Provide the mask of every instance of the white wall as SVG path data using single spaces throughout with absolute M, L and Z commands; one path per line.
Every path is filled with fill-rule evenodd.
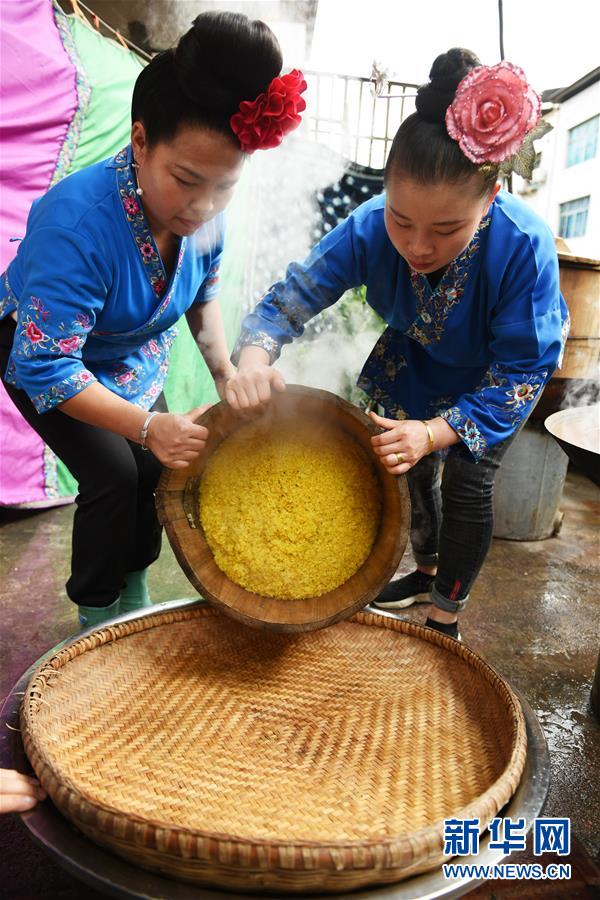
M 595 157 L 567 168 L 568 130 L 600 113 L 600 81 L 592 85 L 559 105 L 546 116 L 554 130 L 536 143 L 536 149 L 541 152 L 540 170 L 534 171 L 533 184 L 545 175 L 545 181 L 535 190 L 520 178 L 515 178 L 515 191 L 539 213 L 550 226 L 554 234 L 558 234 L 560 204 L 589 195 L 590 199 L 586 233 L 583 237 L 565 239 L 569 247 L 575 254 L 600 259 L 600 136 Z

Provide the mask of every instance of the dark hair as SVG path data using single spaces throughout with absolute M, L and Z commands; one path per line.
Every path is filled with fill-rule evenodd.
M 418 90 L 416 101 L 416 111 L 403 122 L 395 135 L 386 165 L 385 174 L 386 182 L 392 172 L 401 172 L 423 184 L 442 181 L 451 182 L 463 182 L 477 174 L 481 177 L 481 193 L 486 194 L 492 190 L 498 176 L 498 165 L 488 164 L 482 167 L 471 162 L 462 152 L 457 142 L 450 138 L 446 130 L 445 113 L 452 102 L 459 83 L 470 70 L 482 64 L 472 51 L 460 48 L 454 48 L 436 58 L 429 74 L 430 81 Z
M 144 124 L 149 144 L 171 140 L 182 124 L 202 126 L 233 137 L 229 122 L 242 100 L 254 100 L 282 70 L 282 54 L 276 37 L 263 21 L 249 19 L 246 15 L 230 12 L 206 12 L 196 18 L 191 29 L 182 36 L 175 48 L 161 52 L 150 61 L 137 78 L 132 96 L 132 122 L 140 121 Z

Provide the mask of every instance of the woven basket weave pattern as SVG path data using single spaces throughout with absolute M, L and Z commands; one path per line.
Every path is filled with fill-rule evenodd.
M 138 862 L 183 877 L 235 887 L 289 890 L 339 890 L 371 883 L 385 883 L 440 863 L 442 820 L 449 815 L 479 815 L 485 823 L 507 802 L 519 781 L 525 757 L 525 728 L 518 703 L 501 678 L 466 648 L 416 625 L 364 614 L 325 630 L 289 635 L 247 629 L 209 609 L 196 608 L 106 628 L 60 652 L 33 677 L 21 715 L 25 745 L 35 769 L 56 804 L 89 835 Z

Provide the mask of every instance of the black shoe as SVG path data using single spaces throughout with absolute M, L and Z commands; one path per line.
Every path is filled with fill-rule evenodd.
M 451 637 L 458 641 L 461 641 L 461 636 L 458 627 L 458 622 L 450 623 L 442 623 L 434 620 L 428 617 L 425 623 L 425 626 Z
M 435 576 L 416 570 L 408 575 L 398 579 L 392 580 L 372 602 L 374 606 L 383 609 L 401 609 L 410 606 L 416 602 L 426 603 L 431 602 L 429 595 Z

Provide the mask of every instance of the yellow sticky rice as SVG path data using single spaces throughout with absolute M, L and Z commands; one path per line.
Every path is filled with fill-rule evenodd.
M 381 504 L 380 486 L 364 451 L 351 437 L 338 430 L 304 418 L 289 424 L 246 424 L 224 440 L 210 457 L 200 483 L 199 500 L 200 520 L 217 565 L 234 582 L 255 593 L 282 599 L 299 599 L 323 594 L 342 584 L 358 570 L 370 553 L 378 528 Z

